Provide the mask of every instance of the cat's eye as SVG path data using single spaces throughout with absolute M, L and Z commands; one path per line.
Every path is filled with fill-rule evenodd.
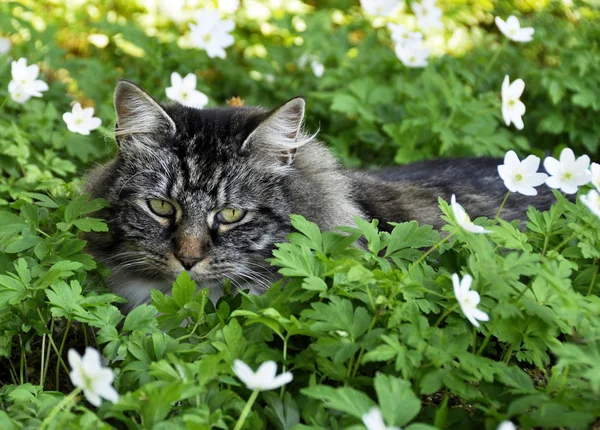
M 153 213 L 159 216 L 164 217 L 169 217 L 175 214 L 175 209 L 173 205 L 166 201 L 158 199 L 147 200 L 148 206 Z
M 219 223 L 224 224 L 231 224 L 239 222 L 243 219 L 247 212 L 242 210 L 230 208 L 227 208 L 220 211 L 216 214 L 216 218 Z

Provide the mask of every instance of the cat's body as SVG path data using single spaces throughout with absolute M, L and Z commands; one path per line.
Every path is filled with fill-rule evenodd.
M 270 256 L 274 244 L 283 241 L 291 229 L 289 214 L 300 214 L 326 230 L 341 225 L 353 225 L 355 216 L 380 219 L 382 228 L 390 221 L 399 222 L 415 219 L 439 227 L 441 223 L 437 201 L 438 195 L 448 200 L 453 192 L 473 217 L 494 215 L 506 192 L 496 172 L 497 159 L 436 160 L 378 172 L 357 172 L 343 169 L 323 145 L 301 130 L 305 104 L 302 99 L 294 99 L 274 111 L 245 107 L 196 110 L 176 104 L 161 107 L 135 85 L 121 81 L 115 95 L 118 128 L 116 133 L 120 149 L 114 160 L 90 173 L 86 188 L 95 197 L 102 197 L 112 204 L 100 214 L 107 220 L 110 232 L 88 234 L 88 250 L 113 270 L 109 283 L 115 292 L 129 299 L 129 308 L 148 301 L 152 287 L 168 292 L 175 277 L 185 269 L 201 286 L 210 288 L 213 299 L 221 295 L 221 281 L 229 278 L 235 287 L 260 293 L 278 276 L 264 260 Z M 545 208 L 551 203 L 551 193 L 544 193 L 534 198 L 521 199 L 517 196 L 509 200 L 503 215 L 504 219 L 523 218 L 528 203 Z

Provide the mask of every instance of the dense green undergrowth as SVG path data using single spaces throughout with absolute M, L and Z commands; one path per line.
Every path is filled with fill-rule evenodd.
M 347 165 L 369 167 L 441 156 L 502 155 L 509 149 L 540 154 L 570 146 L 578 153 L 598 154 L 600 82 L 598 9 L 588 2 L 553 2 L 487 3 L 442 2 L 447 30 L 436 35 L 438 55 L 426 69 L 405 69 L 394 55 L 387 28 L 365 17 L 355 1 L 289 2 L 301 6 L 286 11 L 268 6 L 269 16 L 249 16 L 249 6 L 236 13 L 235 43 L 224 61 L 176 44 L 185 27 L 127 2 L 12 2 L 0 4 L 0 31 L 14 43 L 0 64 L 0 281 L 0 428 L 88 428 L 225 429 L 234 427 L 251 393 L 232 373 L 233 359 L 242 359 L 254 368 L 268 359 L 293 373 L 294 381 L 278 390 L 260 393 L 244 428 L 310 429 L 364 428 L 360 417 L 376 404 L 389 424 L 408 429 L 495 429 L 500 421 L 511 420 L 521 428 L 590 428 L 600 418 L 600 220 L 579 202 L 575 205 L 556 192 L 556 204 L 546 213 L 530 208 L 526 221 L 478 220 L 493 233 L 478 236 L 459 229 L 445 201 L 439 207 L 448 224 L 441 233 L 413 221 L 395 225 L 391 233 L 378 230 L 377 222 L 357 221 L 358 228 L 324 233 L 308 221 L 294 215 L 295 233 L 275 250 L 272 262 L 285 277 L 263 296 L 227 295 L 215 305 L 183 274 L 168 297 L 155 290 L 151 302 L 125 315 L 117 308 L 124 300 L 106 290 L 107 270 L 86 254 L 81 232 L 107 230 L 94 213 L 105 204 L 78 194 L 82 171 L 114 153 L 112 93 L 117 78 L 130 78 L 161 100 L 171 72 L 194 73 L 213 107 L 236 95 L 252 104 L 274 106 L 298 94 L 308 97 L 308 127 L 320 125 L 322 135 Z M 100 349 L 115 372 L 120 401 L 93 408 L 82 396 L 72 397 L 66 350 L 88 345 Z M 50 90 L 20 106 L 9 99 L 10 61 L 23 57 L 39 65 Z M 518 132 L 505 126 L 500 111 L 500 87 L 505 74 L 525 80 L 525 130 Z M 451 274 L 471 275 L 489 321 L 475 329 L 462 314 L 452 289 Z M 86 137 L 69 132 L 61 118 L 74 99 L 94 108 L 104 127 Z M 534 41 L 524 45 L 504 42 L 492 23 L 493 16 L 515 13 L 537 30 Z M 326 66 L 320 79 L 298 61 L 303 54 L 313 55 Z M 90 42 L 105 34 L 109 42 L 101 48 Z

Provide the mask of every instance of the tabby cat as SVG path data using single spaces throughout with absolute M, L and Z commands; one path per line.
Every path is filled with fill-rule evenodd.
M 270 256 L 274 243 L 284 241 L 291 228 L 289 214 L 300 214 L 326 230 L 341 225 L 352 225 L 355 216 L 378 219 L 384 229 L 392 221 L 416 220 L 439 227 L 441 223 L 437 203 L 438 195 L 448 200 L 453 193 L 473 217 L 494 215 L 506 191 L 497 173 L 498 159 L 484 158 L 428 161 L 382 171 L 353 171 L 342 168 L 326 148 L 302 128 L 306 105 L 302 98 L 295 98 L 273 110 L 256 107 L 190 108 L 176 103 L 160 105 L 132 82 L 119 81 L 115 93 L 117 154 L 111 162 L 89 173 L 85 190 L 111 203 L 101 214 L 107 221 L 110 232 L 88 234 L 88 251 L 113 270 L 109 283 L 115 292 L 127 298 L 129 308 L 148 301 L 153 287 L 168 293 L 175 277 L 185 269 L 202 287 L 208 287 L 213 301 L 222 295 L 222 281 L 227 278 L 237 288 L 259 293 L 278 277 L 264 260 Z M 537 197 L 511 196 L 503 212 L 504 219 L 522 218 L 528 203 L 546 209 L 554 198 L 548 190 L 542 190 Z

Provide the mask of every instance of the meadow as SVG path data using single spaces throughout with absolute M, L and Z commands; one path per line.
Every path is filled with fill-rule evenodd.
M 0 428 L 5 429 L 399 429 L 600 429 L 600 93 L 600 5 L 597 0 L 420 0 L 168 0 L 23 0 L 0 3 Z M 107 289 L 108 268 L 86 253 L 84 232 L 107 232 L 107 225 L 95 213 L 107 203 L 80 192 L 85 171 L 116 154 L 113 94 L 118 79 L 131 79 L 159 101 L 173 100 L 197 108 L 242 104 L 275 107 L 297 95 L 306 98 L 306 123 L 347 167 L 370 169 L 441 157 L 490 156 L 499 158 L 499 181 L 507 185 L 506 199 L 551 186 L 556 203 L 544 213 L 531 207 L 522 221 L 504 222 L 501 205 L 495 218 L 468 219 L 469 206 L 439 199 L 442 231 L 408 220 L 386 231 L 377 222 L 358 219 L 356 226 L 325 232 L 301 216 L 291 215 L 295 232 L 275 249 L 271 261 L 283 277 L 263 295 L 227 294 L 216 303 L 183 272 L 168 295 L 154 290 L 151 301 L 126 314 L 120 309 L 125 300 Z M 353 245 L 362 238 L 367 250 Z

